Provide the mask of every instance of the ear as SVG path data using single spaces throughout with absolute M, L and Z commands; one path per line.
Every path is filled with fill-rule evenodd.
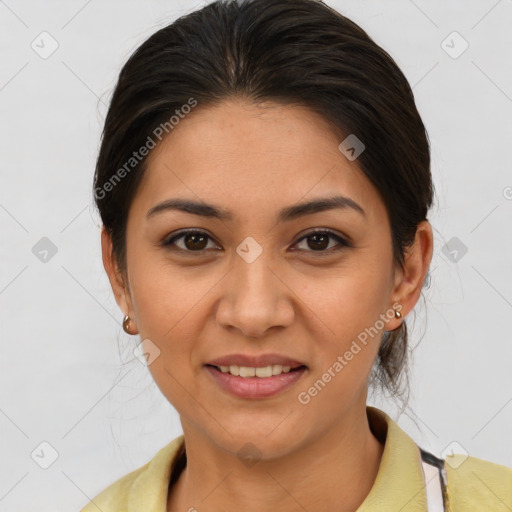
M 131 299 L 128 286 L 124 281 L 123 276 L 119 269 L 117 262 L 114 257 L 112 241 L 104 226 L 103 225 L 101 233 L 102 258 L 104 267 L 109 279 L 116 301 L 124 315 L 130 314 L 132 307 Z
M 405 252 L 405 262 L 403 267 L 396 274 L 395 283 L 392 294 L 394 301 L 400 303 L 402 307 L 400 310 L 403 318 L 412 310 L 419 299 L 432 257 L 433 251 L 433 234 L 431 224 L 427 221 L 422 221 L 418 226 L 416 233 L 414 244 Z M 392 318 L 389 322 L 387 329 L 390 330 L 396 329 L 402 323 L 403 319 Z

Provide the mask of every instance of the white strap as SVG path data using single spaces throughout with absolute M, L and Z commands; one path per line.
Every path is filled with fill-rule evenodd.
M 422 465 L 424 476 L 428 508 L 428 512 L 443 512 L 444 510 L 441 483 L 439 472 L 438 468 L 422 460 Z

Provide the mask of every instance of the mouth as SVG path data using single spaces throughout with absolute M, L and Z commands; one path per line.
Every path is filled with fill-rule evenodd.
M 294 365 L 296 366 L 278 364 L 256 367 L 232 365 L 213 365 L 207 364 L 206 366 L 216 369 L 220 372 L 243 378 L 250 378 L 254 377 L 262 379 L 289 373 L 306 369 L 306 365 Z
M 248 366 L 228 365 L 220 365 L 206 364 L 205 368 L 215 384 L 223 391 L 238 398 L 249 399 L 260 399 L 269 398 L 283 393 L 293 387 L 308 371 L 307 366 L 300 364 L 295 366 L 278 364 L 254 367 Z

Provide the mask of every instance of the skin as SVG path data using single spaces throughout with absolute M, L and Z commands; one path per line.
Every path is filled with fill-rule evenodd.
M 127 267 L 124 273 L 117 267 L 108 233 L 101 234 L 104 265 L 121 311 L 132 318 L 131 330 L 158 347 L 161 353 L 148 367 L 159 388 L 180 415 L 187 448 L 188 464 L 168 496 L 167 511 L 184 511 L 194 507 L 202 511 L 330 510 L 353 511 L 364 501 L 377 476 L 384 445 L 371 433 L 366 413 L 367 381 L 384 331 L 396 329 L 404 319 L 387 317 L 384 328 L 305 406 L 296 399 L 299 392 L 307 390 L 349 348 L 360 332 L 371 326 L 398 301 L 404 318 L 416 304 L 432 257 L 433 243 L 431 224 L 422 221 L 403 269 L 396 266 L 392 257 L 391 232 L 386 209 L 375 188 L 358 167 L 357 160 L 351 162 L 337 149 L 340 141 L 323 119 L 306 108 L 268 103 L 258 106 L 234 98 L 212 107 L 197 107 L 149 154 L 148 169 L 130 208 L 127 226 Z M 291 388 L 269 399 L 239 399 L 221 390 L 203 366 L 210 360 L 231 353 L 261 354 L 271 352 L 287 355 L 308 366 L 305 375 Z M 349 208 L 315 213 L 278 225 L 274 217 L 281 208 L 336 193 L 352 198 L 364 209 L 366 217 Z M 233 221 L 224 221 L 171 210 L 146 218 L 147 211 L 161 201 L 178 196 L 221 206 L 233 212 Z M 187 237 L 175 241 L 176 250 L 158 245 L 183 228 L 197 228 L 209 234 L 199 254 Z M 331 237 L 319 251 L 306 233 L 313 228 L 325 228 L 352 242 L 353 247 L 341 246 Z M 237 246 L 250 235 L 264 251 L 250 264 L 236 253 Z M 248 442 L 256 446 L 262 458 L 250 468 L 243 464 L 236 453 Z

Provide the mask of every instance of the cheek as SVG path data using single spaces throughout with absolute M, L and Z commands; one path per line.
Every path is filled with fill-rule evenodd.
M 340 392 L 345 396 L 348 389 L 355 390 L 364 385 L 377 355 L 385 325 L 380 316 L 386 311 L 387 282 L 383 277 L 383 272 L 371 272 L 368 267 L 360 270 L 352 267 L 339 274 L 339 278 L 331 277 L 323 283 L 323 287 L 318 286 L 318 282 L 305 289 L 304 294 L 316 320 L 315 324 L 323 326 L 311 335 L 315 338 L 316 352 L 319 362 L 309 382 L 316 382 L 320 379 L 317 387 L 322 389 L 323 400 L 341 400 L 335 395 Z
M 137 262 L 129 270 L 133 307 L 141 340 L 148 339 L 154 343 L 160 352 L 159 358 L 149 367 L 158 385 L 162 381 L 168 381 L 170 387 L 180 386 L 172 380 L 167 372 L 171 372 L 173 376 L 181 375 L 182 379 L 191 377 L 198 359 L 194 355 L 197 351 L 197 341 L 200 337 L 201 329 L 205 322 L 203 305 L 205 296 L 215 283 L 215 279 L 211 276 L 191 278 L 192 274 L 185 269 L 174 268 L 161 259 L 148 257 L 149 252 L 134 252 L 132 261 Z
M 181 268 L 168 264 L 160 258 L 152 258 L 141 252 L 140 255 L 134 255 L 134 261 L 138 261 L 130 271 L 130 281 L 132 292 L 133 307 L 137 320 L 137 325 L 141 336 L 153 337 L 163 343 L 177 338 L 179 331 L 192 324 L 191 318 L 200 305 L 202 299 L 215 284 L 215 276 L 209 275 L 200 276 L 191 272 L 191 269 Z
M 385 311 L 389 284 L 383 269 L 372 267 L 371 262 L 360 269 L 355 265 L 344 268 L 337 273 L 333 272 L 324 278 L 316 278 L 304 282 L 300 292 L 301 299 L 317 319 L 323 321 L 326 331 L 335 339 L 342 339 L 346 341 L 347 337 L 354 336 L 375 324 L 380 314 Z

